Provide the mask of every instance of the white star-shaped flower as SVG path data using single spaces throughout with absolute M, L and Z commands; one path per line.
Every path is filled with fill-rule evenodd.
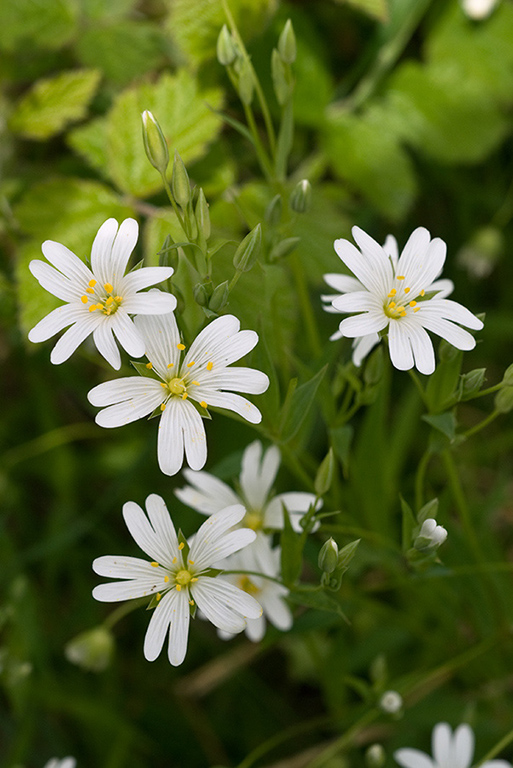
M 442 721 L 434 727 L 432 737 L 432 746 L 433 758 L 416 749 L 406 748 L 397 750 L 394 754 L 394 758 L 402 768 L 470 768 L 474 752 L 474 735 L 472 729 L 466 724 L 462 724 L 452 733 L 450 726 Z M 511 768 L 511 764 L 503 760 L 491 760 L 484 763 L 480 768 Z
M 255 619 L 248 619 L 245 633 L 252 642 L 259 642 L 263 639 L 266 629 L 266 619 L 274 626 L 283 631 L 289 630 L 292 625 L 292 614 L 284 598 L 289 594 L 287 588 L 273 580 L 252 574 L 241 574 L 226 574 L 225 578 L 237 587 L 256 598 L 263 610 L 263 615 Z M 279 579 L 281 550 L 279 546 L 272 550 L 267 537 L 257 536 L 255 542 L 247 547 L 241 552 L 236 553 L 222 562 L 218 567 L 231 571 L 251 571 Z M 234 634 L 219 630 L 218 634 L 225 639 L 230 639 Z
M 44 768 L 75 768 L 76 764 L 75 758 L 71 757 L 67 757 L 62 759 L 54 758 L 50 759 L 45 765 Z
M 263 529 L 283 529 L 283 505 L 287 508 L 293 528 L 297 531 L 301 532 L 300 519 L 315 501 L 315 495 L 307 492 L 287 492 L 272 496 L 272 489 L 280 464 L 280 452 L 276 446 L 271 446 L 264 454 L 262 444 L 257 439 L 245 449 L 242 460 L 242 467 L 239 479 L 240 492 L 236 493 L 231 487 L 213 475 L 204 471 L 198 472 L 185 469 L 183 473 L 190 484 L 181 489 L 174 490 L 177 497 L 185 504 L 203 514 L 211 515 L 229 504 L 243 504 L 248 510 L 243 524 L 259 532 Z M 317 509 L 322 506 L 322 501 L 318 500 Z
M 453 289 L 452 281 L 435 279 L 441 274 L 446 255 L 446 244 L 439 238 L 431 239 L 428 231 L 421 227 L 416 229 L 408 240 L 402 253 L 398 258 L 396 241 L 388 237 L 384 248 L 357 226 L 351 230 L 360 250 L 345 239 L 335 240 L 335 250 L 343 262 L 354 274 L 355 278 L 343 275 L 325 275 L 327 282 L 344 295 L 329 297 L 333 304 L 328 311 L 359 314 L 341 320 L 338 333 L 330 338 L 348 337 L 357 339 L 354 354 L 355 365 L 359 363 L 379 339 L 378 333 L 387 330 L 390 354 L 393 365 L 400 370 L 409 370 L 415 366 L 421 373 L 430 374 L 436 369 L 433 345 L 426 331 L 432 331 L 459 349 L 468 350 L 475 348 L 475 338 L 460 325 L 479 331 L 484 324 L 462 305 L 446 298 Z
M 29 268 L 43 288 L 67 303 L 51 312 L 32 328 L 28 335 L 31 342 L 45 341 L 66 327 L 71 326 L 57 342 L 51 353 L 51 363 L 59 364 L 67 360 L 82 342 L 91 334 L 98 351 L 116 370 L 121 366 L 120 353 L 112 334 L 132 357 L 141 357 L 145 352 L 144 340 L 129 315 L 152 315 L 172 312 L 176 306 L 176 299 L 173 295 L 156 290 L 144 293 L 139 291 L 171 277 L 174 270 L 170 267 L 153 267 L 137 269 L 125 275 L 128 261 L 138 239 L 138 223 L 129 217 L 119 226 L 114 218 L 107 220 L 99 229 L 92 246 L 90 268 L 64 245 L 48 240 L 43 243 L 42 250 L 50 264 L 39 260 L 30 261 Z
M 93 591 L 93 598 L 103 602 L 113 602 L 155 595 L 156 604 L 144 639 L 144 656 L 149 661 L 155 660 L 161 652 L 166 636 L 169 636 L 168 655 L 171 665 L 178 666 L 183 662 L 186 652 L 191 611 L 196 605 L 217 628 L 233 633 L 241 632 L 246 626 L 246 619 L 257 619 L 262 613 L 262 608 L 252 596 L 240 590 L 218 575 L 208 575 L 213 565 L 254 541 L 256 534 L 249 529 L 230 530 L 242 520 L 246 511 L 240 504 L 226 508 L 204 522 L 188 545 L 179 541 L 172 521 L 163 499 L 154 493 L 146 499 L 147 517 L 139 505 L 128 501 L 123 508 L 123 515 L 127 526 L 135 541 L 152 560 L 121 556 L 103 556 L 94 560 L 93 569 L 99 575 L 123 580 L 99 585 Z
M 184 454 L 190 467 L 197 470 L 204 466 L 207 455 L 206 437 L 201 415 L 193 403 L 198 403 L 202 409 L 212 406 L 234 411 L 248 421 L 255 424 L 261 421 L 261 412 L 245 398 L 229 390 L 254 394 L 262 394 L 270 384 L 267 375 L 257 370 L 244 367 L 228 367 L 246 354 L 258 343 L 258 335 L 252 330 L 239 331 L 240 323 L 233 315 L 227 315 L 217 318 L 201 331 L 184 355 L 185 346 L 181 341 L 174 313 L 159 316 L 141 316 L 134 319 L 145 345 L 149 362 L 146 367 L 155 373 L 155 378 L 135 376 L 102 383 L 88 392 L 88 399 L 95 406 L 106 407 L 97 414 L 96 421 L 100 426 L 110 428 L 124 425 L 146 416 L 160 408 L 162 412 L 158 436 L 158 460 L 161 471 L 168 475 L 174 475 L 182 466 Z

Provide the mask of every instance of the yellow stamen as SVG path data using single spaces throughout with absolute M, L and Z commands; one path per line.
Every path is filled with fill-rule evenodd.
M 194 385 L 199 386 L 199 382 L 197 381 L 192 381 L 191 383 Z
M 211 371 L 213 367 L 213 362 L 209 361 L 211 362 L 208 362 L 206 367 L 208 371 Z
M 162 382 L 160 382 L 160 384 L 163 388 L 167 388 L 167 384 Z
M 185 546 L 183 542 L 181 542 L 178 546 L 179 550 L 182 550 L 184 547 Z
M 198 577 L 193 577 L 192 579 L 191 577 L 191 582 L 195 582 L 198 581 Z
M 87 288 L 86 291 L 86 293 L 90 294 L 94 294 L 94 289 L 90 288 Z
M 392 288 L 388 295 L 389 298 L 394 297 L 396 295 L 397 291 L 395 288 L 393 290 Z
M 189 560 L 189 562 L 188 560 L 189 564 L 194 565 L 195 563 L 195 561 Z
M 404 306 L 401 305 L 396 308 L 396 311 L 400 313 L 404 312 L 405 310 Z
M 404 311 L 400 313 L 400 316 L 403 317 L 407 316 L 407 315 L 406 311 Z
M 168 583 L 170 579 L 169 580 L 169 576 L 165 576 L 164 579 L 165 583 Z
M 188 393 L 186 392 L 185 391 L 182 395 L 182 400 L 186 400 L 188 396 Z
M 176 584 L 176 590 L 180 592 L 182 588 L 183 587 L 179 584 Z
M 104 288 L 107 293 L 111 293 L 113 290 L 113 286 L 109 283 L 105 283 L 104 286 Z
M 410 290 L 410 287 L 405 287 L 404 291 L 406 294 L 410 292 L 411 288 Z
M 156 600 L 159 601 L 160 601 L 161 597 L 162 597 L 161 593 L 157 593 L 156 596 Z
M 159 565 L 159 563 L 155 561 L 154 561 L 149 564 L 153 567 L 158 567 Z
M 160 406 L 160 410 L 163 411 L 166 409 L 166 403 L 162 403 Z
M 84 296 L 81 297 L 81 300 L 83 304 L 87 304 L 88 302 L 88 297 L 84 295 Z
M 200 406 L 206 409 L 207 407 L 207 403 L 205 401 L 201 401 L 200 404 Z
M 176 345 L 179 350 L 183 350 L 185 349 L 185 345 L 180 343 Z
M 195 363 L 193 360 L 192 362 L 188 363 L 187 366 L 188 368 L 192 367 Z
M 174 367 L 174 363 L 169 363 L 167 366 L 167 368 L 171 368 Z
M 390 301 L 389 307 L 390 309 L 394 309 L 396 306 L 396 302 L 392 301 L 391 303 Z
M 425 290 L 423 288 L 420 293 L 420 295 L 422 298 L 425 294 Z
M 194 606 L 194 600 L 192 599 L 190 600 L 189 601 L 189 605 Z
M 172 561 L 173 564 L 176 564 L 177 563 L 177 559 L 175 556 Z
M 114 300 L 112 296 L 110 296 L 106 299 L 105 304 L 106 305 L 104 306 L 109 307 L 114 303 Z
M 399 277 L 398 275 L 396 279 L 399 280 L 404 280 L 405 278 L 405 276 L 404 275 L 400 275 Z
M 91 312 L 95 311 L 97 307 L 96 306 L 95 304 L 91 304 L 89 307 L 89 312 Z
M 88 283 L 89 287 L 93 289 L 97 282 L 95 279 L 91 279 Z
M 150 362 L 146 364 L 146 368 L 150 370 L 153 368 L 153 364 Z
M 122 302 L 122 297 L 118 295 L 114 297 L 114 299 L 118 304 Z
M 420 310 L 420 307 L 418 306 L 412 311 L 417 312 Z
M 409 306 L 411 307 L 415 307 L 417 304 L 417 302 L 413 300 L 409 302 Z

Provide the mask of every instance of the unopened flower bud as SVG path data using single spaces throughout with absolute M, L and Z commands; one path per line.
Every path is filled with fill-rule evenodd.
M 208 304 L 209 309 L 214 312 L 219 312 L 226 304 L 228 300 L 229 290 L 228 281 L 224 281 L 217 286 L 214 290 Z
M 314 484 L 315 491 L 318 497 L 322 496 L 328 491 L 331 486 L 333 476 L 335 460 L 333 450 L 331 447 L 326 456 L 321 463 L 317 472 Z
M 283 62 L 291 64 L 295 61 L 297 52 L 296 47 L 296 41 L 292 23 L 290 19 L 288 19 L 279 38 L 278 45 L 278 52 Z
M 211 230 L 208 204 L 202 188 L 200 189 L 195 209 L 195 216 L 198 228 L 206 241 L 210 236 Z
M 228 66 L 233 63 L 233 62 L 237 56 L 237 49 L 232 37 L 226 25 L 223 25 L 217 40 L 217 46 L 216 51 L 218 60 L 222 66 Z
M 471 277 L 478 279 L 486 278 L 493 270 L 497 262 L 503 254 L 505 245 L 504 240 L 504 236 L 501 230 L 493 226 L 485 226 L 474 232 L 471 238 L 459 251 L 457 257 L 459 264 L 465 268 Z
M 473 20 L 479 21 L 488 17 L 492 12 L 497 4 L 498 0 L 462 0 L 462 7 L 467 16 Z
M 285 238 L 274 245 L 269 254 L 269 261 L 273 262 L 285 257 L 292 253 L 300 242 L 301 238 L 296 236 L 296 237 Z
M 382 768 L 385 764 L 386 760 L 386 756 L 384 748 L 381 744 L 376 743 L 368 747 L 365 753 L 365 757 L 366 765 L 370 768 Z
M 239 71 L 238 84 L 238 92 L 241 100 L 246 106 L 250 105 L 253 99 L 254 85 L 254 76 L 248 59 L 246 57 L 242 59 Z
M 198 305 L 203 307 L 208 305 L 209 298 L 212 292 L 208 290 L 209 284 L 198 283 L 194 288 L 193 291 L 194 298 Z M 211 289 L 211 283 L 210 286 Z
M 115 646 L 114 640 L 111 631 L 102 625 L 90 630 L 84 631 L 68 642 L 65 648 L 65 655 L 68 661 L 86 670 L 94 672 L 100 672 L 104 670 L 109 666 Z
M 172 191 L 175 201 L 184 209 L 188 204 L 190 197 L 190 184 L 188 174 L 184 164 L 178 152 L 175 149 L 172 177 Z
M 338 558 L 338 546 L 334 539 L 330 537 L 324 544 L 319 552 L 318 561 L 319 568 L 326 573 L 332 573 L 337 568 Z
M 413 547 L 418 550 L 423 550 L 437 548 L 442 544 L 443 544 L 447 537 L 447 531 L 444 527 L 437 524 L 435 519 L 431 518 L 427 518 L 423 523 L 419 533 L 415 539 Z
M 279 224 L 281 218 L 282 212 L 282 198 L 280 194 L 276 194 L 268 205 L 265 212 L 265 219 L 268 224 L 273 227 Z
M 480 390 L 485 380 L 486 369 L 484 367 L 480 369 L 476 369 L 465 374 L 460 377 L 460 382 L 458 391 L 460 400 L 465 400 L 470 398 Z
M 361 540 L 362 539 L 358 539 L 344 546 L 340 551 L 338 557 L 338 561 L 337 568 L 340 569 L 347 570 L 350 564 L 356 553 L 357 548 Z
M 379 703 L 379 707 L 385 712 L 389 714 L 397 714 L 402 709 L 403 703 L 402 698 L 398 692 L 391 690 L 385 692 L 381 697 Z
M 282 106 L 289 100 L 292 94 L 292 83 L 290 75 L 287 70 L 287 66 L 283 61 L 277 49 L 273 49 L 271 61 L 271 67 L 273 86 L 278 103 Z
M 509 386 L 513 386 L 513 364 L 511 364 L 506 370 L 503 377 L 502 383 L 505 385 Z
M 289 203 L 292 210 L 298 213 L 304 213 L 308 211 L 310 207 L 312 194 L 311 185 L 307 179 L 303 179 L 296 185 L 292 191 Z
M 513 386 L 506 386 L 499 390 L 496 395 L 494 404 L 496 410 L 500 413 L 506 413 L 510 412 L 513 408 Z
M 259 222 L 254 229 L 242 240 L 237 249 L 233 259 L 233 266 L 241 272 L 248 272 L 254 265 L 260 255 L 262 234 L 261 233 L 261 225 Z
M 149 160 L 153 167 L 163 175 L 165 174 L 169 161 L 169 154 L 166 140 L 158 122 L 150 111 L 146 110 L 142 113 L 143 131 L 143 140 L 146 153 Z

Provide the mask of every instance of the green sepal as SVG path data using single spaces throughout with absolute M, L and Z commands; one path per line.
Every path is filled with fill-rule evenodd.
M 134 361 L 130 361 L 130 363 L 135 369 L 139 375 L 156 380 L 160 379 L 155 372 L 153 368 L 150 369 L 146 367 L 146 364 L 140 362 Z
M 197 411 L 200 415 L 201 417 L 205 419 L 209 420 L 213 419 L 208 409 L 202 407 L 199 402 L 196 401 L 190 398 L 189 397 L 189 401 Z
M 181 549 L 183 560 L 186 565 L 190 548 L 190 547 L 184 535 L 180 528 L 177 533 L 178 543 L 185 545 Z
M 337 570 L 342 570 L 342 568 L 344 573 L 348 569 L 350 564 L 356 553 L 356 551 L 360 543 L 361 539 L 360 538 L 351 542 L 346 545 L 340 550 L 338 555 Z
M 333 449 L 330 447 L 329 451 L 321 463 L 318 469 L 315 480 L 314 485 L 315 492 L 318 497 L 321 497 L 328 492 L 332 484 L 335 462 Z
M 158 604 L 161 601 L 157 600 L 157 594 L 159 593 L 154 593 L 156 594 L 153 594 L 151 599 L 149 603 L 146 608 L 146 610 L 151 610 L 155 608 Z
M 153 419 L 161 416 L 163 412 L 161 407 L 159 404 L 150 414 L 147 418 L 147 420 L 151 420 Z
M 417 520 L 420 528 L 427 518 L 437 518 L 439 503 L 438 498 L 434 498 L 425 504 L 419 511 L 417 515 Z
M 209 568 L 209 569 L 203 572 L 202 570 L 201 575 L 202 576 L 210 577 L 214 578 L 218 576 L 224 572 L 224 570 L 222 569 Z
M 195 601 L 194 602 L 191 606 L 190 601 L 189 604 L 190 617 L 193 619 L 195 618 L 197 609 L 197 605 Z
M 457 421 L 453 411 L 446 411 L 445 413 L 431 414 L 423 414 L 422 419 L 435 429 L 445 435 L 452 443 L 456 436 Z
M 144 259 L 143 259 L 138 262 L 137 262 L 135 266 L 134 266 L 129 270 L 128 274 L 130 274 L 140 269 L 144 266 Z

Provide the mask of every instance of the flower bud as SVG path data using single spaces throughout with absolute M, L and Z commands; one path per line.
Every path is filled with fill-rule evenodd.
M 462 7 L 467 16 L 473 20 L 478 21 L 485 19 L 491 14 L 497 4 L 497 0 L 462 0 Z
M 287 66 L 283 61 L 278 52 L 277 49 L 273 49 L 271 60 L 271 67 L 273 86 L 278 103 L 282 106 L 289 100 L 292 94 L 292 84 L 289 72 L 287 70 Z
M 209 208 L 202 188 L 200 189 L 195 209 L 195 216 L 198 228 L 206 241 L 210 237 L 211 229 L 210 225 Z
M 175 150 L 172 175 L 172 191 L 175 201 L 184 209 L 187 205 L 190 199 L 190 184 L 188 174 L 184 164 L 178 152 Z
M 505 385 L 509 386 L 513 386 L 513 364 L 511 364 L 506 370 L 503 377 L 502 383 Z
M 113 636 L 109 629 L 102 625 L 92 629 L 84 631 L 68 642 L 65 648 L 65 655 L 68 661 L 88 671 L 96 672 L 100 672 L 104 670 L 109 666 L 114 650 L 115 645 Z
M 302 179 L 293 189 L 290 198 L 289 203 L 292 210 L 298 213 L 304 213 L 308 211 L 311 205 L 311 200 L 312 194 L 310 182 L 306 179 Z
M 486 370 L 484 367 L 480 369 L 475 369 L 461 376 L 458 389 L 459 400 L 465 400 L 470 398 L 480 390 L 484 382 Z
M 321 463 L 317 472 L 314 485 L 316 493 L 318 497 L 322 496 L 329 490 L 332 482 L 335 462 L 333 450 L 331 447 L 326 456 Z
M 369 746 L 365 753 L 365 757 L 366 765 L 370 768 L 381 768 L 385 765 L 386 759 L 386 754 L 384 749 L 381 744 L 376 743 L 370 746 Z
M 506 386 L 499 390 L 496 395 L 494 404 L 496 410 L 500 413 L 506 413 L 510 412 L 513 408 L 513 386 Z
M 253 267 L 259 256 L 261 248 L 261 241 L 262 237 L 261 230 L 261 225 L 259 222 L 254 229 L 242 240 L 237 249 L 233 259 L 233 266 L 241 272 L 247 272 Z
M 224 66 L 228 66 L 233 63 L 233 62 L 237 56 L 237 48 L 229 31 L 226 25 L 223 25 L 218 37 L 216 50 L 219 63 Z
M 385 692 L 381 697 L 379 703 L 380 709 L 385 712 L 389 714 L 397 714 L 402 709 L 403 703 L 402 698 L 398 692 L 391 690 Z
M 204 307 L 208 305 L 209 299 L 212 292 L 211 287 L 211 283 L 201 284 L 203 283 L 199 283 L 194 287 L 193 292 L 194 298 L 198 305 Z
M 178 252 L 178 248 L 170 248 L 174 243 L 173 238 L 168 234 L 161 249 L 158 253 L 159 257 L 159 266 L 163 266 L 172 267 L 175 272 L 177 268 L 179 260 Z
M 228 281 L 224 281 L 217 286 L 214 290 L 208 304 L 209 309 L 214 312 L 219 312 L 226 304 L 228 300 L 229 288 Z
M 279 38 L 278 45 L 278 52 L 283 62 L 287 64 L 291 64 L 295 61 L 297 52 L 296 47 L 296 41 L 292 23 L 290 19 L 288 19 Z
M 239 71 L 238 86 L 238 91 L 240 98 L 244 105 L 249 106 L 253 100 L 254 84 L 254 76 L 248 59 L 245 57 L 242 61 Z
M 319 568 L 326 573 L 332 573 L 337 568 L 338 558 L 338 546 L 334 539 L 330 537 L 324 544 L 319 552 L 318 561 Z
M 277 194 L 271 201 L 268 205 L 265 212 L 265 219 L 268 224 L 273 227 L 279 224 L 281 218 L 282 212 L 282 198 L 280 194 Z
M 296 236 L 296 237 L 285 238 L 274 245 L 269 254 L 269 261 L 274 262 L 287 256 L 295 250 L 301 239 L 301 238 Z
M 424 522 L 415 540 L 413 545 L 415 549 L 419 550 L 434 549 L 443 544 L 447 537 L 447 531 L 443 526 L 437 525 L 436 520 L 432 518 L 428 518 Z
M 142 113 L 143 131 L 143 140 L 146 153 L 149 160 L 153 167 L 163 175 L 165 174 L 169 161 L 169 156 L 168 147 L 163 133 L 158 123 L 150 111 L 146 110 Z
M 347 570 L 352 560 L 356 553 L 356 550 L 361 540 L 362 539 L 357 539 L 343 547 L 340 551 L 338 556 L 338 560 L 337 569 Z

